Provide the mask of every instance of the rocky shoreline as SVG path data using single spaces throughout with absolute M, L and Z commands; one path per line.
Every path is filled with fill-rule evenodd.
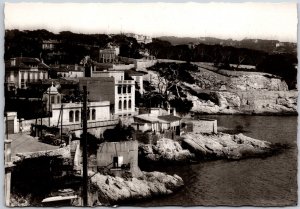
M 238 134 L 228 134 L 220 132 L 216 134 L 192 133 L 184 134 L 180 142 L 165 138 L 158 140 L 157 144 L 141 144 L 139 147 L 139 157 L 142 162 L 158 163 L 163 164 L 190 163 L 210 159 L 222 159 L 237 160 L 252 157 L 263 157 L 268 156 L 279 150 L 282 145 L 273 144 L 269 142 L 255 139 L 244 135 L 240 133 Z
M 163 173 L 154 171 L 156 172 L 141 172 L 141 175 L 138 177 L 128 177 L 126 178 L 116 177 L 109 175 L 104 175 L 99 173 L 89 172 L 90 179 L 91 185 L 94 189 L 93 198 L 94 206 L 99 205 L 107 205 L 111 206 L 115 204 L 118 204 L 132 200 L 136 200 L 150 198 L 152 197 L 171 194 L 180 188 L 184 185 L 182 178 L 177 175 L 170 175 Z

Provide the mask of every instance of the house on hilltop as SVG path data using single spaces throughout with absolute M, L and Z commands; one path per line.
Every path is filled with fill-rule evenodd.
M 14 90 L 18 88 L 21 89 L 26 89 L 29 83 L 34 82 L 40 80 L 48 79 L 48 72 L 50 68 L 50 67 L 43 62 L 43 60 L 39 60 L 38 58 L 24 57 L 15 57 L 5 62 L 5 83 L 7 87 L 7 90 Z

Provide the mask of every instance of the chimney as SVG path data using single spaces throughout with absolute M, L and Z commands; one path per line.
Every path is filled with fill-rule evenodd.
M 16 58 L 11 58 L 11 66 L 16 66 Z

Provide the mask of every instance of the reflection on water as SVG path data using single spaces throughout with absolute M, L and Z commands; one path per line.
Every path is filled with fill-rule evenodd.
M 172 174 L 176 173 L 184 179 L 186 185 L 183 189 L 172 195 L 151 200 L 146 200 L 135 205 L 144 206 L 183 205 L 245 205 L 268 206 L 296 205 L 297 200 L 297 116 L 292 116 L 208 116 L 208 117 L 217 119 L 220 129 L 233 130 L 240 126 L 247 136 L 276 143 L 288 143 L 291 147 L 280 154 L 265 158 L 246 159 L 238 161 L 217 160 L 217 161 L 204 162 L 199 164 L 161 168 L 159 170 Z

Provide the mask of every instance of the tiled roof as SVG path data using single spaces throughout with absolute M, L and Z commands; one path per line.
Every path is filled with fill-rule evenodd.
M 8 68 L 31 68 L 30 65 L 37 65 L 39 69 L 40 68 L 44 68 L 49 69 L 49 66 L 42 62 L 37 58 L 27 57 L 14 57 L 16 58 L 11 58 L 11 59 L 5 62 L 5 67 Z M 15 59 L 15 65 L 12 65 L 12 60 Z

